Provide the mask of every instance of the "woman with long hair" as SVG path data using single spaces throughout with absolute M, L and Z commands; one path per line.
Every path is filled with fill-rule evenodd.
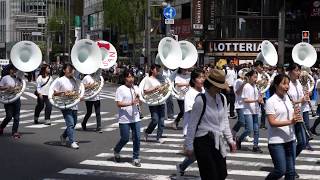
M 296 122 L 301 119 L 300 113 L 294 109 L 293 105 L 288 96 L 287 93 L 289 89 L 289 84 L 290 80 L 288 76 L 284 74 L 279 74 L 274 77 L 273 83 L 270 88 L 270 93 L 271 97 L 267 100 L 265 108 L 268 122 L 268 147 L 274 166 L 274 170 L 265 178 L 268 180 L 279 179 L 283 176 L 285 176 L 285 179 L 295 179 L 295 168 L 296 146 L 294 128 Z
M 37 104 L 35 108 L 34 119 L 34 123 L 37 124 L 38 124 L 38 120 L 40 113 L 44 107 L 45 104 L 45 125 L 50 125 L 51 123 L 50 119 L 52 108 L 52 106 L 48 98 L 49 88 L 53 80 L 52 76 L 51 75 L 51 69 L 49 65 L 47 64 L 43 64 L 40 70 L 39 76 L 38 77 L 36 81 L 36 86 Z
M 139 103 L 139 91 L 138 87 L 134 85 L 134 75 L 132 71 L 126 70 L 124 73 L 124 84 L 117 88 L 115 100 L 119 109 L 118 110 L 118 117 L 120 132 L 120 139 L 114 148 L 114 157 L 116 162 L 120 162 L 120 152 L 122 148 L 126 145 L 129 140 L 130 134 L 130 128 L 132 132 L 133 148 L 133 156 L 132 165 L 139 167 L 141 166 L 139 157 L 140 145 L 140 118 L 139 111 L 137 106 Z

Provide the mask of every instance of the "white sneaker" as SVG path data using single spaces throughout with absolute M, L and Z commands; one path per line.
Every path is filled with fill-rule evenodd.
M 69 146 L 73 149 L 79 149 L 79 145 L 75 142 L 74 142 Z
M 60 137 L 60 142 L 62 146 L 66 146 L 66 138 L 62 137 L 64 136 L 62 134 Z
M 165 140 L 162 138 L 161 138 L 157 140 L 158 143 L 163 144 L 165 143 Z
M 47 125 L 51 125 L 51 121 L 49 120 L 45 120 L 45 123 L 43 124 Z
M 140 159 L 134 159 L 132 163 L 132 165 L 137 167 L 141 167 L 141 163 Z
M 249 142 L 253 142 L 254 139 L 249 136 L 246 136 L 244 139 L 244 141 Z

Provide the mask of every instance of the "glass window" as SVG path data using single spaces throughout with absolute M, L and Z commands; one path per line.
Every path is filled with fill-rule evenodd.
M 262 22 L 262 37 L 266 39 L 277 39 L 278 35 L 278 19 L 263 19 Z
M 235 32 L 236 26 L 236 19 L 234 18 L 222 18 L 217 21 L 217 27 L 216 25 L 217 31 L 217 37 L 220 38 L 235 38 L 236 36 L 236 30 Z
M 239 7 L 237 9 L 238 15 L 249 16 L 260 16 L 261 14 L 261 0 L 238 0 L 237 6 Z
M 238 19 L 238 29 L 237 27 L 238 33 L 238 38 L 261 38 L 261 19 L 249 18 L 241 17 L 239 18 Z

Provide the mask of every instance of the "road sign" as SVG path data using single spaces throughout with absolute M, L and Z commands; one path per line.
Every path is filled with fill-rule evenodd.
M 174 19 L 165 19 L 165 24 L 174 24 Z
M 176 16 L 176 12 L 175 8 L 171 7 L 172 6 L 167 6 L 165 9 L 164 7 L 163 14 L 166 19 L 172 19 Z

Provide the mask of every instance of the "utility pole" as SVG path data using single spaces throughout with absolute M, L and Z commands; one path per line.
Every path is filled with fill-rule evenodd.
M 150 37 L 151 21 L 151 16 L 150 1 L 152 0 L 147 0 L 147 20 L 146 35 L 147 39 L 146 44 L 146 52 L 148 64 L 148 69 L 151 65 L 151 42 Z

